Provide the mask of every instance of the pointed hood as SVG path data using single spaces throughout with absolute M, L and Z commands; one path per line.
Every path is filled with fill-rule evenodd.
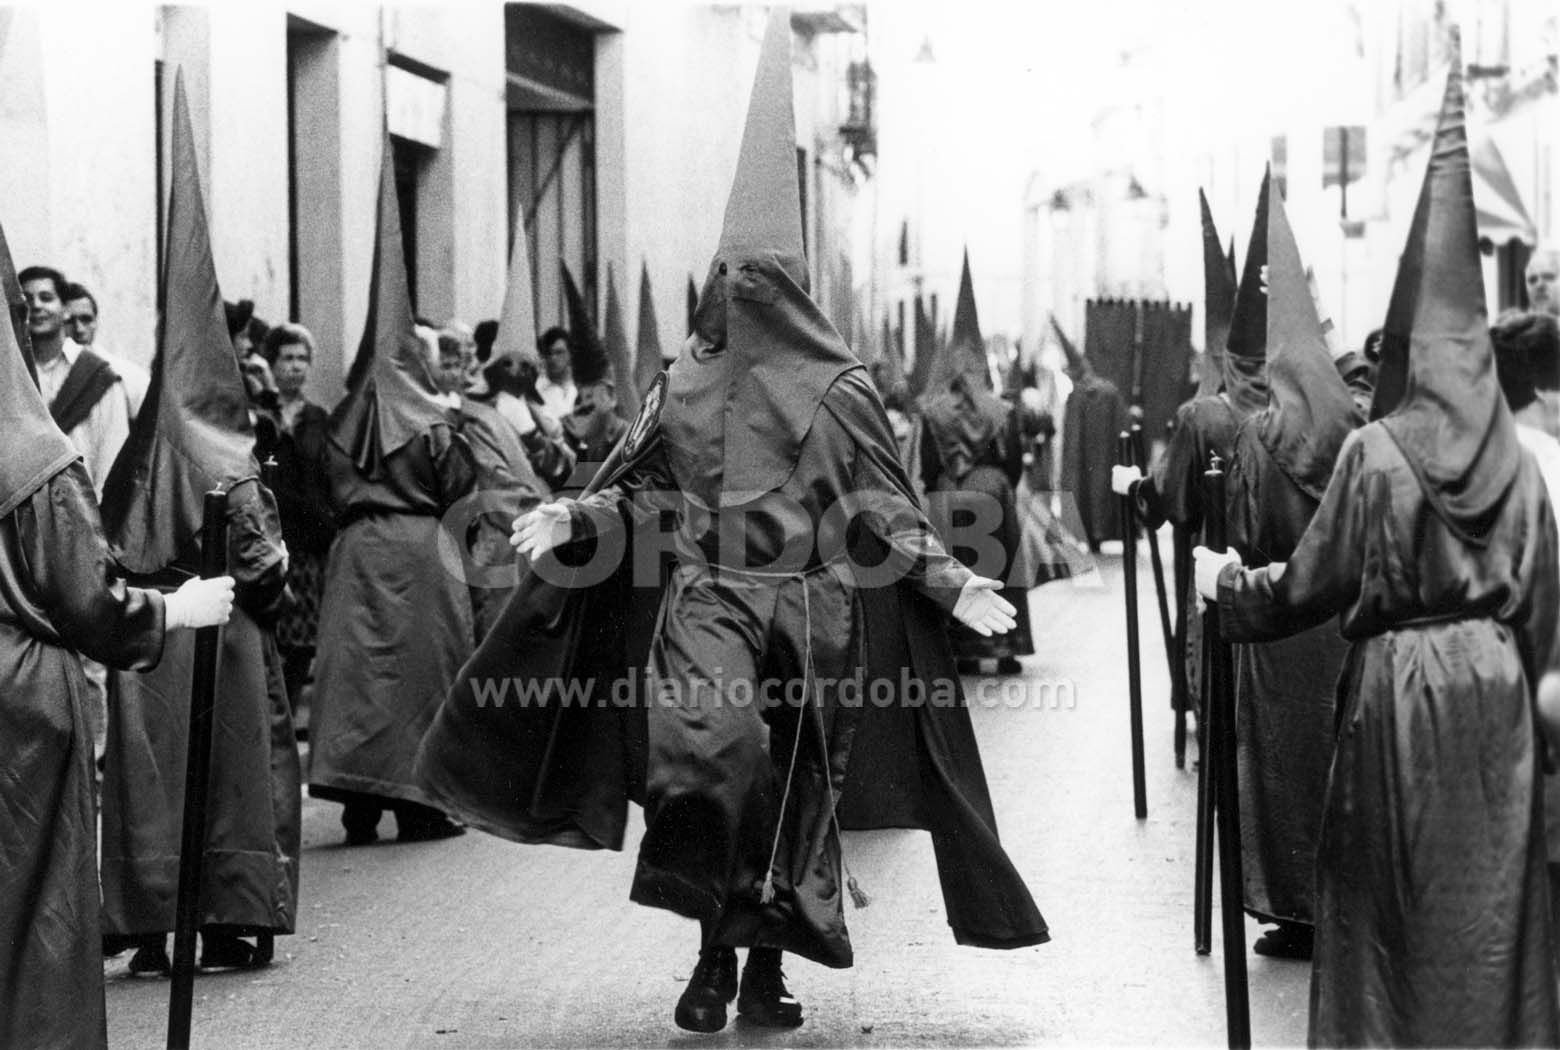
M 1091 366 L 1085 357 L 1064 333 L 1053 314 L 1049 319 L 1054 334 L 1060 344 L 1067 362 L 1064 370 L 1069 377 L 1076 382 L 1094 374 Z
M 16 313 L 12 307 L 13 325 L 0 325 L 0 432 L 6 435 L 6 453 L 0 457 L 0 520 L 7 516 L 80 455 L 53 421 L 40 391 L 25 325 L 18 329 L 14 323 Z M 23 298 L 4 236 L 0 230 L 0 289 L 8 303 L 16 304 Z
M 607 287 L 603 313 L 603 342 L 616 394 L 616 414 L 628 421 L 638 414 L 639 396 L 635 385 L 633 370 L 621 305 L 617 295 L 614 272 L 609 262 L 607 270 Z
M 0 293 L 4 294 L 11 322 L 13 336 L 29 373 L 37 385 L 36 365 L 31 346 L 30 335 L 27 323 L 28 310 L 4 231 L 0 228 Z
M 991 390 L 992 386 L 984 339 L 980 328 L 967 247 L 963 256 L 960 282 L 951 333 L 945 350 L 938 354 L 927 382 L 927 392 L 935 393 L 948 387 L 959 375 L 980 389 Z
M 687 334 L 692 335 L 695 329 L 695 320 L 699 299 L 699 290 L 691 274 L 687 279 L 685 293 L 686 327 Z
M 574 381 L 581 385 L 596 382 L 609 374 L 611 367 L 606 348 L 597 332 L 595 324 L 569 268 L 566 263 L 560 260 L 561 277 L 565 296 L 571 355 L 571 365 Z
M 1402 396 L 1383 423 L 1414 471 L 1428 500 L 1449 528 L 1466 542 L 1480 547 L 1518 472 L 1520 452 L 1514 424 L 1498 384 L 1487 323 L 1467 141 L 1460 57 L 1456 47 L 1426 173 L 1402 257 L 1389 313 L 1390 336 L 1384 338 L 1381 373 L 1401 372 L 1387 381 L 1402 388 Z
M 1235 297 L 1223 368 L 1224 391 L 1238 419 L 1243 419 L 1265 408 L 1268 400 L 1265 370 L 1268 301 L 1261 287 L 1261 270 L 1267 263 L 1267 244 L 1271 173 L 1266 171 L 1261 184 L 1256 213 L 1242 275 Z
M 796 172 L 789 15 L 785 9 L 772 9 L 764 36 L 738 162 L 718 248 L 697 305 L 693 332 L 669 372 L 669 386 L 661 419 L 671 470 L 682 492 L 713 506 L 740 506 L 781 486 L 794 470 L 802 444 L 824 395 L 842 373 L 861 365 L 810 297 Z
M 1258 415 L 1258 436 L 1281 470 L 1304 492 L 1320 503 L 1345 439 L 1363 421 L 1325 346 L 1321 325 L 1281 197 L 1274 197 L 1270 203 L 1267 242 L 1268 265 L 1267 344 L 1268 409 Z
M 157 347 L 149 389 L 127 440 L 106 478 L 102 510 L 105 532 L 125 567 L 136 573 L 152 574 L 176 563 L 191 569 L 197 566 L 204 493 L 258 474 L 247 398 L 229 337 L 224 306 L 217 282 L 181 71 L 176 77 L 171 150 L 172 156 L 162 303 Z
M 634 389 L 636 406 L 663 367 L 660 338 L 647 264 L 642 263 L 637 338 L 634 362 Z
M 540 367 L 536 346 L 538 333 L 535 317 L 533 284 L 529 254 L 528 239 L 523 223 L 523 217 L 517 216 L 508 270 L 508 280 L 501 310 L 498 331 L 488 359 L 495 360 L 516 354 Z
M 347 378 L 347 394 L 330 415 L 330 440 L 371 480 L 381 476 L 384 460 L 435 424 L 447 419 L 429 371 L 426 348 L 415 331 L 407 281 L 389 135 L 384 134 L 372 273 L 364 332 Z M 501 323 L 498 341 L 505 341 L 505 323 Z
M 910 397 L 911 386 L 904 371 L 902 360 L 894 340 L 888 319 L 884 317 L 881 334 L 881 350 L 871 369 L 879 393 L 886 404 L 891 400 L 902 402 Z
M 912 329 L 911 336 L 914 353 L 909 380 L 910 390 L 918 398 L 927 393 L 934 392 L 928 383 L 937 365 L 938 353 L 932 322 L 925 310 L 922 297 L 916 293 L 912 307 Z
M 1205 352 L 1197 394 L 1202 397 L 1215 395 L 1224 384 L 1225 350 L 1230 331 L 1236 296 L 1236 283 L 1231 262 L 1225 255 L 1205 194 L 1199 189 L 1202 230 L 1205 285 Z

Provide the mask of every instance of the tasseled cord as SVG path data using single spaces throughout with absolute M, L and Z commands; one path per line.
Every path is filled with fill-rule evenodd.
M 811 631 L 810 596 L 805 575 L 795 574 L 802 587 L 804 613 L 805 645 L 803 666 L 804 686 L 802 709 L 797 712 L 796 729 L 770 856 L 760 895 L 760 903 L 770 904 L 775 899 L 774 872 L 784 815 L 791 791 L 800 744 L 802 724 L 806 715 L 812 713 L 812 689 L 814 674 Z M 823 780 L 829 795 L 830 819 L 839 844 L 842 869 L 846 877 L 846 884 L 854 909 L 865 909 L 872 901 L 850 871 L 844 855 L 842 835 L 837 816 L 837 803 L 828 769 L 828 744 L 823 725 L 822 714 L 820 710 L 814 722 L 817 728 L 824 768 Z

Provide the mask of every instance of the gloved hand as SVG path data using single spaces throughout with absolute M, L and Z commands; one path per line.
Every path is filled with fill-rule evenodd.
M 1142 480 L 1143 474 L 1139 467 L 1118 464 L 1112 467 L 1111 480 L 1112 491 L 1118 495 L 1130 495 L 1134 485 Z
M 1002 585 L 1000 581 L 973 575 L 962 588 L 953 610 L 953 616 L 965 625 L 983 636 L 1006 633 L 1016 626 L 1016 608 L 998 593 Z
M 540 505 L 515 519 L 510 544 L 521 554 L 527 556 L 534 562 L 549 550 L 569 542 L 572 537 L 572 525 L 569 507 L 573 500 L 560 500 Z
M 165 597 L 165 630 L 170 631 L 178 629 L 219 626 L 227 623 L 233 610 L 234 578 L 226 575 L 209 579 L 193 578 L 186 581 L 173 593 Z
M 1195 586 L 1200 597 L 1207 600 L 1216 601 L 1218 597 L 1219 578 L 1225 566 L 1231 564 L 1244 565 L 1236 550 L 1230 549 L 1222 553 L 1217 553 L 1204 546 L 1199 545 L 1193 549 Z

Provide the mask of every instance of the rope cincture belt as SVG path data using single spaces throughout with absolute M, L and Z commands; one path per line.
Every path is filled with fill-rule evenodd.
M 774 869 L 800 748 L 803 722 L 812 720 L 817 728 L 824 785 L 828 794 L 830 821 L 839 844 L 841 865 L 852 902 L 858 910 L 870 905 L 870 898 L 851 873 L 844 854 L 843 839 L 837 816 L 838 799 L 834 792 L 829 764 L 829 750 L 820 700 L 816 710 L 813 703 L 815 670 L 812 645 L 812 626 L 808 577 L 819 571 L 833 568 L 833 563 L 826 562 L 809 570 L 786 572 L 770 572 L 722 567 L 715 574 L 780 582 L 797 581 L 801 584 L 804 616 L 803 697 L 797 713 L 795 733 L 769 858 L 760 894 L 760 902 L 766 904 L 775 900 Z M 816 719 L 806 718 L 815 711 Z

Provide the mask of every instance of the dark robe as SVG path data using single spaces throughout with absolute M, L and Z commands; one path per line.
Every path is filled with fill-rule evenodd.
M 561 423 L 565 439 L 575 454 L 580 471 L 588 478 L 604 462 L 628 428 L 628 422 L 613 413 L 598 410 L 586 414 L 574 413 L 564 418 Z
M 444 424 L 436 424 L 382 460 L 379 479 L 370 481 L 334 443 L 330 445 L 327 464 L 341 528 L 328 561 L 310 729 L 310 794 L 343 801 L 350 792 L 426 805 L 428 798 L 411 773 L 417 746 L 460 665 L 471 655 L 474 634 L 470 600 L 460 569 L 458 546 L 442 535 L 440 516 L 475 487 L 475 471 L 469 446 Z
M 1013 411 L 1002 402 L 988 396 L 987 401 L 1008 409 L 1005 416 L 986 440 L 984 428 L 974 432 L 961 425 L 961 407 L 953 394 L 934 401 L 923 414 L 921 467 L 929 508 L 945 539 L 961 526 L 959 506 L 969 500 L 990 501 L 1001 507 L 995 533 L 1003 554 L 1002 565 L 980 566 L 977 571 L 1010 584 L 1000 592 L 1016 609 L 1016 626 L 1006 634 L 983 636 L 957 622 L 950 622 L 950 636 L 957 658 L 966 660 L 995 659 L 1032 655 L 1035 651 L 1028 609 L 1028 584 L 1012 574 L 1021 552 L 1024 526 L 1017 504 L 1017 487 L 1023 471 L 1022 448 Z M 978 552 L 957 545 L 952 552 L 972 568 Z
M 277 621 L 276 638 L 283 651 L 299 650 L 312 655 L 317 639 L 325 563 L 336 529 L 325 468 L 326 448 L 329 438 L 329 416 L 321 406 L 306 401 L 289 429 L 279 428 L 273 454 L 277 465 L 266 474 L 277 504 L 289 558 L 287 582 L 291 600 Z
M 1386 427 L 1373 423 L 1350 435 L 1313 521 L 1287 564 L 1257 569 L 1226 568 L 1220 580 L 1221 626 L 1231 641 L 1260 641 L 1289 636 L 1339 615 L 1349 649 L 1337 691 L 1339 731 L 1321 826 L 1310 1038 L 1312 1045 L 1553 1046 L 1559 1039 L 1532 691 L 1554 644 L 1558 609 L 1555 521 L 1535 461 L 1522 451 L 1516 477 L 1478 547 L 1459 537 L 1432 502 Z
M 109 666 L 145 670 L 156 666 L 163 653 L 164 617 L 162 596 L 123 584 L 102 532 L 94 488 L 78 460 L 45 482 L 0 521 L 0 783 L 0 987 L 0 1045 L 9 1048 L 106 1047 L 97 860 L 93 746 L 85 716 L 86 685 L 78 652 Z
M 828 391 L 790 475 L 773 495 L 729 511 L 748 547 L 743 564 L 760 566 L 796 529 L 808 530 L 842 495 L 876 492 L 876 523 L 847 536 L 855 565 L 873 567 L 890 548 L 909 559 L 909 578 L 849 581 L 802 547 L 796 573 L 763 579 L 732 571 L 699 572 L 694 550 L 710 555 L 685 517 L 674 539 L 682 559 L 664 593 L 653 575 L 637 589 L 628 578 L 645 532 L 604 581 L 580 568 L 556 584 L 529 566 L 513 603 L 457 682 L 423 744 L 417 768 L 438 804 L 483 829 L 517 841 L 621 849 L 628 799 L 647 803 L 647 826 L 632 898 L 702 919 L 716 941 L 780 946 L 828 965 L 848 965 L 852 954 L 843 923 L 838 841 L 828 822 L 829 789 L 837 796 L 842 827 L 918 827 L 931 830 L 950 924 L 959 943 L 1001 949 L 1048 940 L 1044 921 L 1000 845 L 977 749 L 941 621 L 968 573 L 941 550 L 917 507 L 884 416 L 859 366 Z M 849 705 L 827 691 L 808 719 L 822 718 L 827 748 L 817 744 L 818 722 L 797 723 L 795 706 L 766 710 L 732 699 L 706 718 L 687 708 L 648 702 L 640 669 L 652 661 L 664 683 L 726 661 L 725 684 L 752 675 L 795 682 L 808 614 L 818 677 L 840 668 L 892 685 L 894 702 Z M 630 438 L 614 455 L 577 516 L 594 518 L 605 537 L 658 515 L 653 504 L 626 497 L 671 481 L 656 433 L 645 443 Z M 504 706 L 489 689 L 586 682 L 596 690 L 593 704 Z M 760 899 L 782 787 L 797 731 L 804 731 L 774 875 L 775 901 Z M 646 590 L 662 604 L 664 631 L 653 648 L 631 609 Z M 757 639 L 743 633 L 767 616 L 775 631 Z M 615 696 L 625 683 L 641 690 L 645 702 Z M 923 698 L 920 704 L 899 690 L 902 675 Z
M 214 713 L 212 775 L 208 805 L 200 926 L 235 927 L 238 935 L 293 932 L 297 915 L 301 805 L 301 768 L 279 654 L 270 627 L 285 584 L 280 545 L 282 535 L 275 504 L 254 480 L 245 480 L 228 490 L 228 572 L 235 580 L 234 613 L 223 631 Z M 156 670 L 115 675 L 102 789 L 102 871 L 104 931 L 116 935 L 157 934 L 175 929 L 195 632 L 174 634 Z
M 1314 922 L 1316 854 L 1332 752 L 1335 723 L 1333 693 L 1348 646 L 1333 623 L 1325 622 L 1293 636 L 1269 642 L 1234 646 L 1236 669 L 1237 750 L 1244 899 L 1248 912 L 1265 921 Z M 1238 432 L 1227 476 L 1227 540 L 1250 568 L 1288 560 L 1316 509 L 1317 500 L 1294 484 L 1258 436 L 1258 416 L 1244 424 Z
M 1091 374 L 1076 381 L 1066 405 L 1062 435 L 1062 490 L 1075 499 L 1081 527 L 1079 532 L 1096 552 L 1103 541 L 1121 539 L 1119 499 L 1110 488 L 1111 467 L 1116 463 L 1118 435 L 1129 427 L 1127 407 L 1115 386 L 1107 380 Z
M 532 467 L 514 427 L 490 406 L 463 396 L 459 408 L 453 413 L 455 425 L 471 450 L 476 476 L 475 506 L 465 535 L 466 577 L 470 591 L 476 641 L 481 641 L 496 620 L 518 579 L 515 555 L 508 542 L 515 518 L 537 506 L 548 494 Z

